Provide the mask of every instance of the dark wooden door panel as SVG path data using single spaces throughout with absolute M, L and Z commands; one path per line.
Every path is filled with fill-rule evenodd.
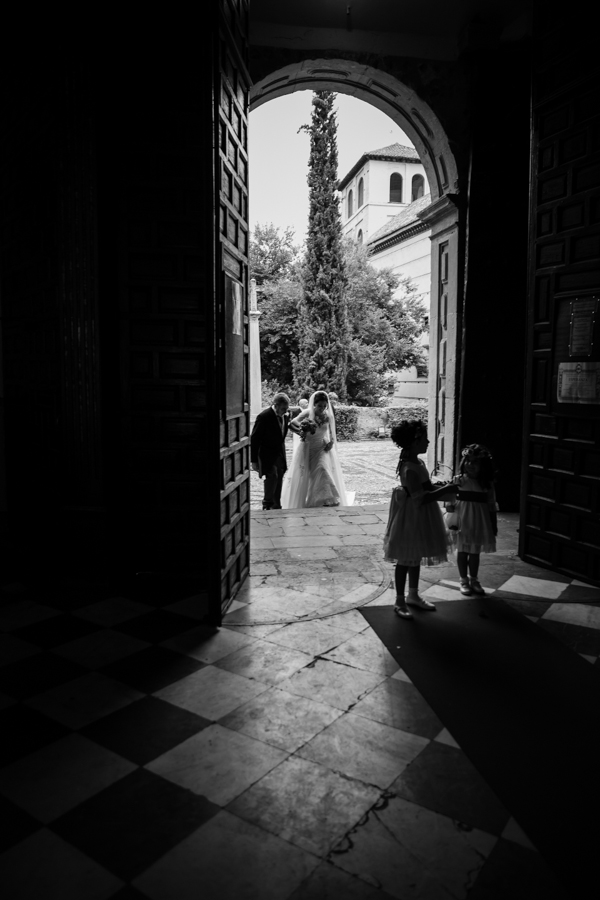
M 100 393 L 98 360 L 97 203 L 94 128 L 88 111 L 91 89 L 88 68 L 79 61 L 50 66 L 43 81 L 38 79 L 35 65 L 3 95 L 2 114 L 3 138 L 0 144 L 1 225 L 0 270 L 2 302 L 8 503 L 11 525 L 42 533 L 44 546 L 54 545 L 58 534 L 74 522 L 76 532 L 84 519 L 102 517 L 102 468 L 100 446 Z
M 247 27 L 248 5 L 244 0 L 222 0 L 218 46 L 215 62 L 215 175 L 217 222 L 215 273 L 216 298 L 215 367 L 214 375 L 219 415 L 219 473 L 220 533 L 219 551 L 221 612 L 225 611 L 249 573 L 250 504 L 249 421 L 250 410 L 249 385 L 248 216 L 248 101 L 250 82 L 247 72 Z
M 524 559 L 597 584 L 600 579 L 600 402 L 569 402 L 584 399 L 566 396 L 560 389 L 561 379 L 576 364 L 600 368 L 600 316 L 596 315 L 595 324 L 583 325 L 590 330 L 590 341 L 572 339 L 571 317 L 600 295 L 600 117 L 598 65 L 582 67 L 568 64 L 569 40 L 556 40 L 560 34 L 568 34 L 568 23 L 553 11 L 553 5 L 539 4 L 536 29 L 533 93 L 532 183 L 530 231 L 530 290 L 528 340 L 528 362 L 520 554 Z

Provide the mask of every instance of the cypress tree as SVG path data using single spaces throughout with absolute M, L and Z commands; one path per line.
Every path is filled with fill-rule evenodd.
M 310 134 L 309 182 L 309 219 L 305 257 L 302 269 L 303 296 L 299 306 L 298 339 L 298 355 L 294 362 L 295 384 L 300 391 L 323 389 L 336 392 L 341 401 L 345 399 L 348 362 L 349 331 L 345 292 L 345 279 L 342 246 L 342 229 L 338 198 L 336 194 L 338 157 L 337 150 L 337 123 L 333 106 L 335 94 L 326 90 L 313 93 L 311 124 L 302 127 Z

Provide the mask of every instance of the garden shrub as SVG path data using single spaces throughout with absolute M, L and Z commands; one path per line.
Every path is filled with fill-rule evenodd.
M 291 399 L 293 395 L 289 386 L 272 379 L 262 380 L 261 389 L 261 408 L 263 409 L 272 405 L 274 396 L 278 393 L 281 392 L 288 394 Z
M 403 420 L 408 419 L 421 419 L 426 426 L 428 422 L 428 411 L 427 406 L 413 406 L 405 408 L 399 407 L 393 407 L 388 409 L 388 422 L 387 427 L 390 429 Z
M 356 440 L 356 434 L 358 418 L 358 408 L 351 406 L 336 405 L 334 410 L 336 431 L 338 440 Z

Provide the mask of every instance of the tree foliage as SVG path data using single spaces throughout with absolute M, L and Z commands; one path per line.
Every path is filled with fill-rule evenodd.
M 292 274 L 299 258 L 299 249 L 294 243 L 294 230 L 290 227 L 286 228 L 283 232 L 277 227 L 271 223 L 262 225 L 256 224 L 250 243 L 249 253 L 250 263 L 250 277 L 255 279 L 259 288 L 264 284 L 288 277 Z
M 303 294 L 299 309 L 298 334 L 298 353 L 294 363 L 294 377 L 297 390 L 314 390 L 323 385 L 326 390 L 335 391 L 341 400 L 346 399 L 349 331 L 345 290 L 346 284 L 342 246 L 342 232 L 338 198 L 336 193 L 338 156 L 337 151 L 337 123 L 333 106 L 335 94 L 327 90 L 313 93 L 311 124 L 304 127 L 310 137 L 310 149 L 308 183 L 309 189 L 309 216 L 305 255 L 302 267 Z
M 302 254 L 294 242 L 293 228 L 279 229 L 272 224 L 256 225 L 250 244 L 250 276 L 256 280 L 260 319 L 262 377 L 283 389 L 299 394 L 322 388 L 336 392 L 341 401 L 347 400 L 362 405 L 376 405 L 380 397 L 388 392 L 391 371 L 415 365 L 421 375 L 426 369 L 425 355 L 417 340 L 425 327 L 425 310 L 410 279 L 370 265 L 366 248 L 343 237 L 337 192 L 337 123 L 333 107 L 335 93 L 324 91 L 313 93 L 311 124 L 303 126 L 310 136 L 309 175 L 309 218 L 306 245 Z
M 419 355 L 413 344 L 423 331 L 426 312 L 416 288 L 410 277 L 397 275 L 389 268 L 376 269 L 370 262 L 366 248 L 347 238 L 344 243 L 345 266 L 348 278 L 347 296 L 348 308 L 354 333 L 366 344 L 383 344 L 386 349 L 386 362 L 390 368 L 417 364 L 416 359 L 408 361 L 413 354 Z
M 302 287 L 299 279 L 283 277 L 272 282 L 263 283 L 258 299 L 258 307 L 261 314 L 259 321 L 261 358 L 261 372 L 264 379 L 278 381 L 280 385 L 279 390 L 291 391 L 294 379 L 293 366 L 298 354 L 298 309 L 302 296 Z
M 387 394 L 390 384 L 390 371 L 415 365 L 421 375 L 426 373 L 425 353 L 417 340 L 426 326 L 426 311 L 411 279 L 397 276 L 389 269 L 377 269 L 370 263 L 366 249 L 349 239 L 342 241 L 343 267 L 346 274 L 347 349 L 348 357 L 346 383 L 347 400 L 360 405 L 377 405 L 381 396 Z M 298 363 L 300 330 L 303 325 L 298 313 L 304 299 L 303 272 L 295 254 L 289 257 L 288 263 L 275 269 L 277 277 L 264 279 L 258 290 L 258 307 L 261 312 L 260 325 L 261 357 L 263 378 L 279 385 L 279 389 L 300 394 L 305 385 L 305 380 L 294 381 L 294 370 Z M 287 233 L 269 226 L 260 226 L 255 229 L 250 249 L 252 259 L 274 259 Z M 257 236 L 267 245 L 272 240 L 273 246 L 255 247 Z M 251 277 L 256 277 L 255 270 L 251 268 Z M 308 385 L 309 391 L 319 386 Z
M 298 352 L 297 322 L 302 290 L 299 273 L 300 248 L 294 243 L 294 230 L 290 226 L 284 230 L 269 223 L 255 225 L 249 245 L 250 278 L 256 280 L 258 307 L 261 314 L 259 322 L 261 360 L 261 375 L 264 380 L 280 384 L 278 390 L 291 391 L 293 380 L 293 362 Z

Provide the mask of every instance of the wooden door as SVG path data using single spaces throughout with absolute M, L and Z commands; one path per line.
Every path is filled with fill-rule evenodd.
M 226 610 L 249 573 L 250 499 L 249 419 L 250 415 L 249 377 L 248 214 L 248 108 L 250 81 L 247 71 L 247 34 L 248 0 L 221 0 L 218 39 L 215 55 L 215 196 L 216 218 L 214 367 L 212 375 L 214 387 L 213 421 L 218 429 L 219 466 L 217 476 L 219 510 L 218 521 L 218 593 L 222 613 Z
M 218 14 L 201 51 L 176 53 L 157 64 L 153 48 L 137 48 L 133 65 L 126 46 L 112 64 L 110 85 L 105 74 L 97 90 L 103 104 L 100 114 L 100 227 L 106 453 L 115 533 L 127 568 L 192 583 L 209 621 L 216 625 L 249 572 L 248 331 L 247 286 L 248 256 L 248 178 L 247 133 L 248 82 L 245 66 L 248 3 L 223 1 L 212 6 Z
M 600 583 L 600 322 L 600 84 L 597 55 L 580 52 L 578 30 L 585 18 L 584 10 L 555 8 L 553 4 L 538 4 L 535 32 L 530 249 L 530 288 L 528 330 L 528 365 L 525 412 L 520 554 L 525 560 L 596 584 Z
M 27 76 L 3 83 L 2 111 L 3 135 L 0 150 L 0 187 L 3 224 L 0 251 L 6 427 L 7 493 L 11 528 L 25 535 L 41 571 L 49 558 L 59 559 L 68 554 L 79 561 L 97 537 L 103 517 L 99 373 L 98 369 L 97 206 L 95 143 L 89 108 L 91 88 L 87 68 L 78 60 L 54 60 L 52 65 L 28 68 Z

